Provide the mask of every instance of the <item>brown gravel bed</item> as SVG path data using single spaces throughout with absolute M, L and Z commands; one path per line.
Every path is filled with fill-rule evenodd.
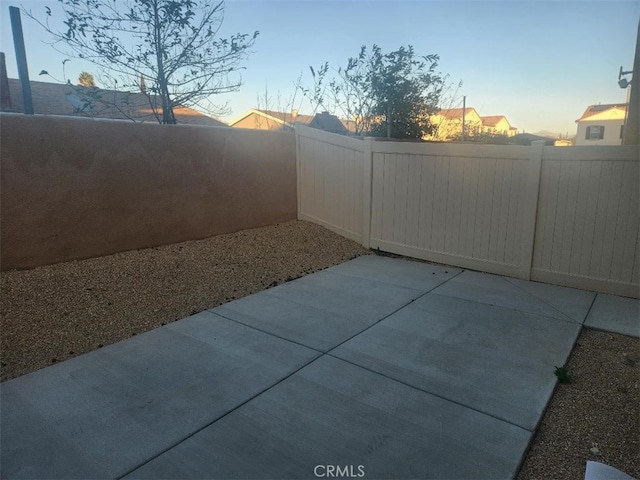
M 520 471 L 517 480 L 544 479 L 584 479 L 587 460 L 600 462 L 614 467 L 640 480 L 640 339 L 617 334 L 584 328 L 566 366 L 573 382 L 567 384 L 558 384 Z
M 194 241 L 37 268 L 32 270 L 4 272 L 0 275 L 2 329 L 0 338 L 1 380 L 7 380 L 146 331 L 206 309 L 370 252 L 355 243 L 309 222 L 293 221 L 287 223 Z M 573 383 L 557 387 L 517 479 L 583 479 L 586 460 L 602 461 L 640 479 L 640 340 L 616 334 L 584 329 L 567 364 Z M 598 447 L 598 455 L 589 450 Z
M 309 222 L 294 221 L 286 223 L 193 241 L 35 268 L 31 270 L 2 272 L 0 279 L 2 332 L 0 339 L 1 380 L 7 380 L 124 339 L 237 298 L 243 297 L 297 277 L 329 267 L 369 252 L 360 245 Z

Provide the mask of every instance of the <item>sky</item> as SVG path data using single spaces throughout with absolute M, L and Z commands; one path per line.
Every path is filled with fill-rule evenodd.
M 239 92 L 219 95 L 214 101 L 221 105 L 227 103 L 230 111 L 222 120 L 231 121 L 252 108 L 266 108 L 265 91 L 270 99 L 268 106 L 275 110 L 299 109 L 301 113 L 311 113 L 311 107 L 298 92 L 292 103 L 297 78 L 308 87 L 313 84 L 308 66 L 318 67 L 327 61 L 334 68 L 346 65 L 348 58 L 357 55 L 361 46 L 377 44 L 385 52 L 396 50 L 401 46 L 412 45 L 417 55 L 437 54 L 440 58 L 437 71 L 448 75 L 451 83 L 463 82 L 452 107 L 461 107 L 464 94 L 467 107 L 474 107 L 480 115 L 504 115 L 518 130 L 532 133 L 544 130 L 574 136 L 577 120 L 589 104 L 626 102 L 627 91 L 617 85 L 619 68 L 631 71 L 640 16 L 640 2 L 620 0 L 543 1 L 511 0 L 440 1 L 426 0 L 401 1 L 341 0 L 227 0 L 220 35 L 261 32 L 241 73 L 243 84 Z M 42 69 L 58 78 L 62 78 L 62 62 L 66 57 L 49 46 L 50 37 L 40 26 L 22 15 L 30 80 L 53 81 L 50 77 L 37 76 Z M 18 78 L 8 10 L 9 5 L 45 12 L 45 6 L 55 6 L 57 0 L 0 0 L 0 50 L 5 52 L 9 78 Z M 76 80 L 80 72 L 97 69 L 75 58 L 65 64 L 65 77 Z

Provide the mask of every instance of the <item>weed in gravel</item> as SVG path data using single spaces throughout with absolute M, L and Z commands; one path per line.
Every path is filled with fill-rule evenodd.
M 559 382 L 564 384 L 568 384 L 572 382 L 572 379 L 568 372 L 568 371 L 565 365 L 564 365 L 560 367 L 555 366 L 555 374 L 558 379 Z

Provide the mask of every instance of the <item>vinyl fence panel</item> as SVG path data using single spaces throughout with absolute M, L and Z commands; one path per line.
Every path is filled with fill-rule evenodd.
M 313 221 L 371 248 L 470 269 L 638 298 L 640 294 L 640 163 L 638 147 L 626 146 L 571 147 L 517 146 L 396 142 L 353 139 L 300 126 L 297 130 L 298 154 L 298 218 Z
M 498 273 L 518 276 L 521 257 L 520 235 L 523 227 L 520 215 L 524 208 L 524 185 L 529 149 L 524 147 L 475 146 L 469 145 L 397 144 L 390 142 L 374 142 L 373 167 L 371 247 L 433 261 Z M 393 153 L 401 145 L 403 152 Z
M 640 172 L 637 146 L 609 146 L 589 147 L 585 146 L 565 149 L 550 147 L 544 149 L 532 271 L 532 279 L 629 296 L 638 296 L 640 252 L 640 200 L 639 196 Z
M 298 192 L 298 218 L 314 222 L 355 241 L 364 242 L 362 233 L 364 161 L 364 140 L 341 136 L 306 127 L 300 126 L 296 128 L 297 144 Z

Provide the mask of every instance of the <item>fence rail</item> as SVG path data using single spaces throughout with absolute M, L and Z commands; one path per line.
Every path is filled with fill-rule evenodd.
M 640 201 L 639 194 L 640 164 L 637 147 L 565 147 L 438 144 L 394 142 L 347 138 L 301 126 L 296 129 L 298 178 L 298 217 L 318 223 L 367 247 L 471 269 L 640 298 Z

